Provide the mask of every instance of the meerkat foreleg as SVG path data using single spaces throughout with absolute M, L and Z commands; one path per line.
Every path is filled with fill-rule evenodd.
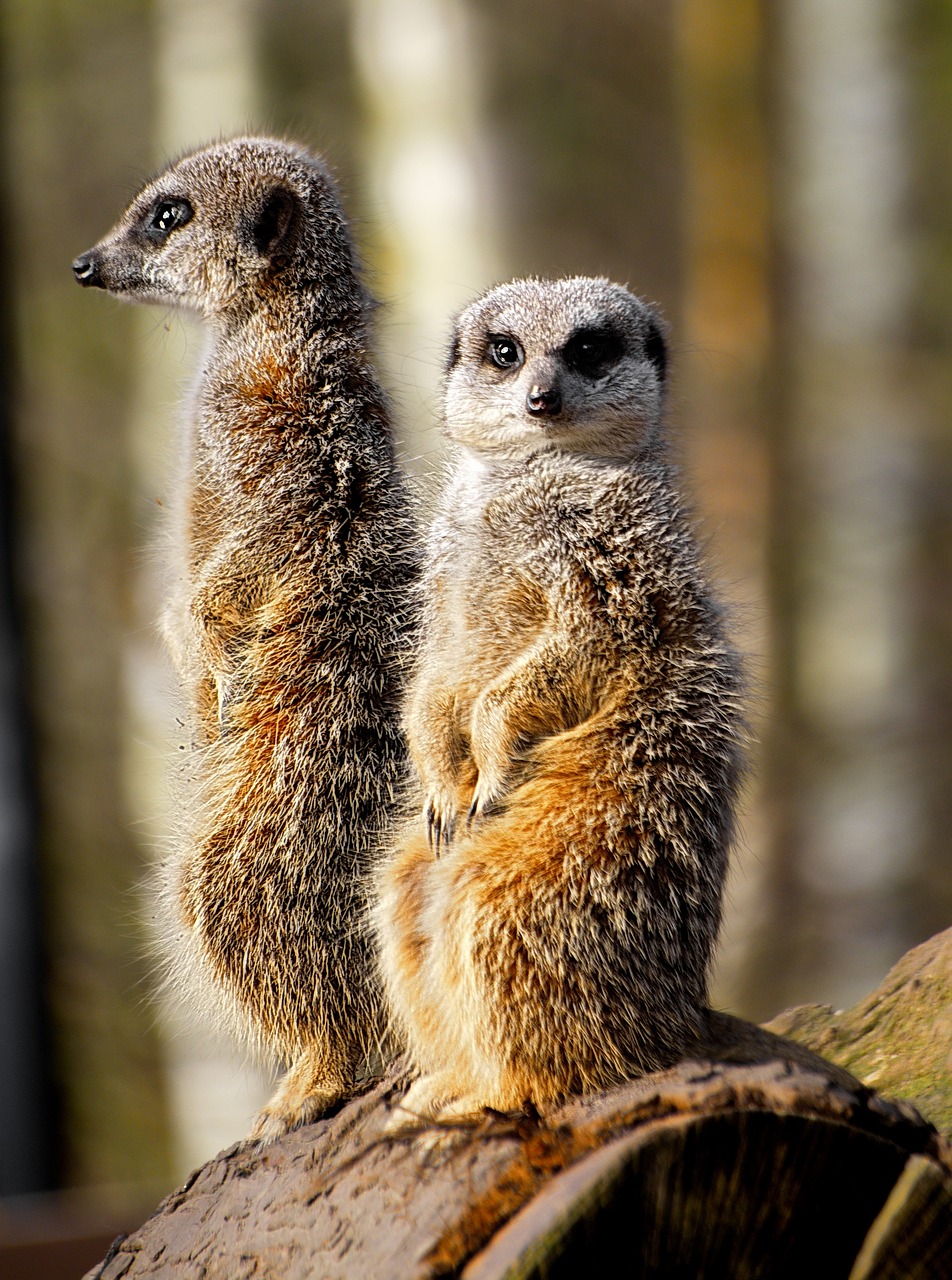
M 442 848 L 450 845 L 459 815 L 461 775 L 467 756 L 467 747 L 459 726 L 459 714 L 454 691 L 445 688 L 429 689 L 418 692 L 411 704 L 408 733 L 411 754 L 423 785 L 424 797 L 423 815 L 430 847 L 438 854 Z
M 470 721 L 470 751 L 478 776 L 469 807 L 468 820 L 474 822 L 505 794 L 515 758 L 520 750 L 534 742 L 579 723 L 585 716 L 584 703 L 588 701 L 578 673 L 578 657 L 567 636 L 558 633 L 545 636 L 482 692 L 473 705 Z
M 354 1063 L 329 1057 L 326 1046 L 315 1046 L 300 1053 L 282 1079 L 275 1093 L 255 1119 L 249 1137 L 250 1142 L 267 1143 L 302 1125 L 319 1118 L 348 1092 L 348 1082 L 353 1079 Z

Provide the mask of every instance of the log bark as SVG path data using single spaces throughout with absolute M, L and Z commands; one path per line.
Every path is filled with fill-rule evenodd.
M 622 1252 L 630 1276 L 802 1276 L 822 1256 L 822 1274 L 862 1279 L 945 1275 L 952 1255 L 952 1147 L 908 1102 L 891 1103 L 809 1049 L 728 1015 L 711 1012 L 696 1045 L 682 1064 L 572 1102 L 546 1115 L 486 1116 L 476 1123 L 388 1138 L 382 1129 L 406 1082 L 398 1068 L 330 1116 L 258 1151 L 238 1144 L 198 1170 L 138 1231 L 118 1240 L 89 1280 L 174 1277 L 178 1280 L 320 1277 L 324 1280 L 460 1277 L 468 1280 L 612 1273 Z M 911 1003 L 924 988 L 911 967 L 905 980 Z
M 836 1063 L 882 1093 L 911 1102 L 948 1137 L 952 1138 L 952 929 L 948 929 L 909 951 L 890 971 L 880 986 L 848 1011 L 840 1011 L 818 1004 L 802 1005 L 779 1014 L 766 1026 L 778 1035 L 790 1037 Z

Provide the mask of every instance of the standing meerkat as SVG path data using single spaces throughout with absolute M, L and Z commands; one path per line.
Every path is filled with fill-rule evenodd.
M 210 330 L 210 343 L 188 412 L 184 483 L 178 506 L 180 564 L 163 627 L 187 697 L 195 789 L 183 798 L 185 831 L 161 873 L 169 982 L 191 988 L 255 1044 L 291 1064 L 277 1092 L 255 1123 L 252 1136 L 265 1140 L 317 1116 L 341 1097 L 378 1043 L 385 1020 L 365 909 L 364 880 L 389 817 L 405 754 L 399 726 L 400 667 L 408 636 L 417 542 L 394 452 L 387 406 L 367 353 L 369 297 L 362 285 L 337 191 L 323 163 L 297 146 L 265 138 L 237 138 L 186 155 L 140 191 L 111 233 L 72 265 L 78 281 L 125 298 L 196 310 Z
M 462 312 L 452 341 L 445 397 L 445 433 L 458 447 L 457 462 L 430 533 L 424 579 L 423 646 L 405 713 L 409 747 L 419 780 L 421 816 L 412 821 L 379 872 L 376 923 L 385 984 L 419 1078 L 400 1105 L 411 1117 L 442 1118 L 549 1102 L 671 1064 L 699 1029 L 716 935 L 741 763 L 741 703 L 738 659 L 727 642 L 665 449 L 661 418 L 667 354 L 655 312 L 624 288 L 601 279 L 523 280 L 497 287 Z

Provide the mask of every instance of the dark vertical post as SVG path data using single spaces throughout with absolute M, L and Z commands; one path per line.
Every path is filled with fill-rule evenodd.
M 0 1144 L 0 1195 L 13 1195 L 51 1189 L 57 1180 L 55 1095 L 50 1071 L 41 930 L 41 910 L 30 726 L 25 691 L 25 661 L 19 622 L 15 538 L 16 489 L 10 440 L 16 368 L 7 291 L 0 307 L 0 1096 L 4 1101 L 3 1140 Z M 0 203 L 0 260 L 9 262 L 6 209 Z M 0 172 L 6 172 L 4 139 L 0 138 Z M 0 64 L 0 84 L 8 81 Z

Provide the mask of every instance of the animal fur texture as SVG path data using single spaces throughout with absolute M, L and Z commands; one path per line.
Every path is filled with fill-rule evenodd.
M 495 288 L 462 312 L 453 337 L 445 394 L 445 433 L 457 447 L 455 465 L 428 537 L 421 653 L 409 696 L 405 728 L 418 782 L 417 808 L 379 874 L 376 924 L 386 988 L 417 1073 L 395 1125 L 547 1103 L 670 1064 L 699 1026 L 717 931 L 741 764 L 741 679 L 667 455 L 661 421 L 667 349 L 653 310 L 625 289 L 601 279 L 521 280 Z
M 338 193 L 324 163 L 297 146 L 266 138 L 237 138 L 187 154 L 144 187 L 109 235 L 73 265 L 78 280 L 128 299 L 190 309 L 206 321 L 211 342 L 187 415 L 184 473 L 177 518 L 180 558 L 163 627 L 188 700 L 194 786 L 181 798 L 185 833 L 161 872 L 168 976 L 172 986 L 198 990 L 253 1043 L 290 1064 L 290 1070 L 252 1132 L 265 1140 L 318 1115 L 340 1098 L 381 1041 L 385 1023 L 366 915 L 365 880 L 400 787 L 404 755 L 398 709 L 410 633 L 417 537 L 394 456 L 388 410 L 367 350 L 370 299 L 362 285 Z

